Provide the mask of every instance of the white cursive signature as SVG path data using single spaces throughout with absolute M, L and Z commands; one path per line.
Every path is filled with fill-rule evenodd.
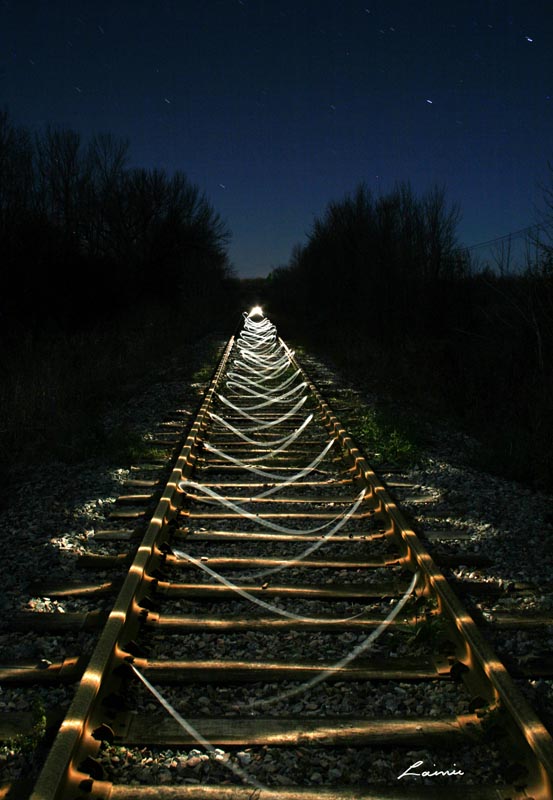
M 399 780 L 407 776 L 426 777 L 449 776 L 460 776 L 464 775 L 464 771 L 455 769 L 441 770 L 436 770 L 432 771 L 424 770 L 421 772 L 412 772 L 412 770 L 421 766 L 424 762 L 420 759 L 406 769 L 397 779 Z

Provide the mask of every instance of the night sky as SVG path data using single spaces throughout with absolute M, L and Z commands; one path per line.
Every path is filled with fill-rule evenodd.
M 448 199 L 461 205 L 460 241 L 469 246 L 534 224 L 540 196 L 539 184 L 548 178 L 547 161 L 553 161 L 553 2 L 549 0 L 360 0 L 135 0 L 131 2 L 96 0 L 0 0 L 0 102 L 16 124 L 39 129 L 48 124 L 73 128 L 85 136 L 106 131 L 131 139 L 131 165 L 181 170 L 203 189 L 232 231 L 231 260 L 241 276 L 256 276 L 287 262 L 294 244 L 304 242 L 314 219 L 331 199 L 340 199 L 363 181 L 377 194 L 390 189 L 397 180 L 409 180 L 418 193 L 437 183 L 446 185 Z

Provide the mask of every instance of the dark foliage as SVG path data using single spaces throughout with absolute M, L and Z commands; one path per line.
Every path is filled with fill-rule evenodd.
M 178 171 L 171 176 L 160 170 L 130 169 L 127 165 L 128 142 L 100 134 L 84 144 L 76 131 L 49 128 L 33 137 L 29 132 L 13 125 L 6 111 L 0 114 L 0 247 L 3 262 L 0 301 L 0 325 L 75 330 L 144 301 L 177 305 L 208 295 L 213 306 L 223 307 L 232 273 L 225 253 L 230 233 L 203 193 Z
M 372 332 L 385 332 L 385 340 L 404 333 L 410 325 L 425 326 L 425 314 L 421 314 L 420 304 L 427 305 L 430 292 L 443 282 L 464 274 L 467 269 L 467 262 L 455 247 L 455 230 L 459 210 L 447 207 L 444 190 L 436 188 L 419 200 L 414 195 L 408 184 L 400 184 L 391 194 L 375 199 L 364 185 L 342 201 L 329 203 L 323 218 L 316 219 L 307 245 L 294 250 L 290 265 L 272 273 L 271 282 L 275 299 L 292 296 L 295 312 L 307 319 L 312 313 L 324 325 L 329 319 L 358 317 L 369 321 Z
M 340 202 L 330 203 L 322 217 L 316 220 L 306 246 L 295 248 L 289 265 L 273 271 L 267 282 L 271 312 L 284 320 L 287 333 L 307 338 L 334 354 L 346 367 L 423 406 L 429 411 L 452 416 L 485 443 L 483 461 L 488 468 L 547 487 L 553 486 L 553 458 L 550 445 L 553 440 L 553 276 L 550 266 L 552 249 L 542 245 L 543 259 L 519 274 L 474 273 L 466 254 L 456 246 L 457 208 L 447 206 L 444 190 L 434 189 L 419 199 L 405 183 L 387 195 L 375 200 L 364 186 Z
M 49 128 L 36 136 L 12 123 L 6 111 L 0 114 L 0 237 L 1 271 L 0 312 L 0 474 L 3 478 L 32 457 L 33 462 L 50 457 L 78 460 L 84 453 L 109 455 L 115 438 L 106 431 L 103 415 L 107 409 L 144 387 L 151 378 L 186 361 L 186 344 L 216 330 L 229 334 L 239 314 L 238 288 L 227 258 L 228 230 L 203 193 L 178 171 L 172 177 L 160 170 L 130 169 L 127 164 L 128 142 L 100 134 L 84 144 L 76 131 Z

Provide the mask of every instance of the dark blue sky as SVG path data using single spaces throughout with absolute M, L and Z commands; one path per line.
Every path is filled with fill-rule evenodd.
M 85 135 L 106 130 L 130 139 L 132 164 L 182 170 L 205 191 L 232 231 L 231 259 L 241 275 L 261 275 L 288 260 L 293 245 L 302 241 L 329 200 L 341 198 L 363 180 L 377 193 L 391 188 L 396 180 L 410 180 L 417 193 L 437 182 L 446 185 L 449 199 L 460 204 L 463 216 L 458 234 L 466 246 L 535 223 L 534 205 L 540 201 L 539 182 L 547 180 L 547 162 L 553 159 L 553 2 L 542 0 L 360 0 L 277 0 L 137 0 L 130 2 L 95 0 L 0 0 L 0 101 L 16 123 L 39 128 L 46 124 L 69 126 Z

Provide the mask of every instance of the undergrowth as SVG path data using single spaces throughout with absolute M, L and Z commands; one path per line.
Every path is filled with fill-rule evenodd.
M 349 424 L 349 431 L 362 446 L 374 466 L 380 466 L 384 464 L 390 464 L 406 468 L 413 466 L 420 461 L 421 451 L 416 431 L 408 419 L 404 418 L 392 417 L 389 411 L 368 407 L 351 417 Z
M 42 699 L 36 696 L 32 703 L 33 726 L 29 732 L 24 734 L 20 734 L 3 741 L 3 748 L 17 752 L 30 758 L 33 752 L 43 739 L 46 732 L 47 723 L 46 712 Z
M 207 334 L 209 329 L 205 323 L 194 326 L 191 320 L 176 322 L 161 309 L 145 309 L 128 314 L 119 320 L 80 332 L 22 332 L 11 337 L 0 351 L 0 474 L 3 482 L 27 464 L 50 460 L 73 463 L 92 457 L 140 460 L 159 457 L 160 453 L 126 424 L 111 425 L 105 420 L 110 411 L 156 380 L 163 380 L 168 376 L 199 382 L 212 370 L 216 352 L 216 343 L 202 348 L 205 364 L 198 368 L 196 359 L 191 358 L 190 345 Z
M 362 401 L 354 389 L 342 390 L 341 396 L 329 394 L 327 399 L 338 411 L 338 415 L 348 431 L 365 452 L 371 465 L 377 468 L 387 464 L 400 468 L 409 468 L 421 463 L 423 457 L 420 430 L 412 417 L 396 408 L 389 408 L 381 400 L 377 406 Z M 326 348 L 312 342 L 308 348 L 295 344 L 294 348 L 300 359 L 310 348 L 323 357 L 329 355 L 344 371 L 346 377 L 352 378 L 361 386 L 367 375 L 368 358 L 358 356 L 351 357 L 351 348 L 346 350 Z M 346 407 L 341 407 L 345 401 Z

